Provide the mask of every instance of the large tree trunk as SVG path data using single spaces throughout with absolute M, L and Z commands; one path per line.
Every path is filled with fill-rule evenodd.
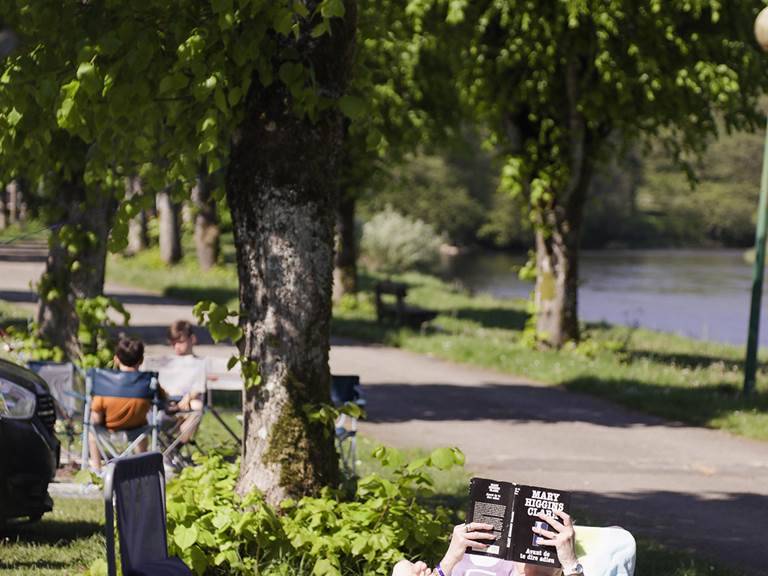
M 536 235 L 536 253 L 537 277 L 535 299 L 537 318 L 537 331 L 539 338 L 554 346 L 560 346 L 570 340 L 579 340 L 578 307 L 578 236 L 569 230 L 570 224 L 565 221 L 550 226 L 549 230 L 537 230 Z M 558 220 L 553 213 L 549 213 L 549 221 Z
M 141 210 L 138 215 L 130 220 L 128 230 L 128 245 L 126 251 L 127 254 L 136 254 L 144 250 L 148 247 L 148 224 L 147 215 L 145 210 Z M 141 178 L 137 176 L 126 178 L 126 194 L 128 198 L 142 195 L 142 185 Z
M 355 226 L 355 217 L 356 199 L 351 195 L 342 194 L 338 209 L 336 232 L 337 241 L 334 272 L 334 285 L 333 292 L 334 300 L 338 301 L 344 294 L 353 294 L 357 292 L 357 242 Z
M 227 179 L 227 198 L 232 215 L 240 289 L 240 322 L 245 334 L 240 344 L 243 355 L 258 363 L 262 383 L 248 388 L 244 394 L 244 446 L 238 490 L 241 494 L 258 487 L 270 503 L 317 492 L 323 486 L 337 484 L 339 473 L 332 424 L 311 421 L 306 411 L 313 406 L 330 403 L 329 353 L 335 205 L 335 167 L 343 135 L 340 113 L 333 108 L 322 111 L 315 122 L 298 118 L 291 111 L 291 98 L 283 84 L 277 83 L 249 94 L 248 111 L 232 147 Z M 312 40 L 306 27 L 295 40 L 306 63 L 314 67 L 317 90 L 334 98 L 342 93 L 350 66 L 355 24 L 355 4 L 348 0 L 345 18 L 334 23 L 333 33 Z M 307 2 L 311 14 L 316 8 L 316 2 Z
M 45 340 L 62 349 L 69 359 L 77 361 L 82 353 L 77 337 L 78 321 L 75 305 L 77 299 L 92 298 L 103 294 L 106 260 L 107 237 L 117 205 L 115 199 L 109 195 L 90 194 L 85 191 L 82 178 L 60 185 L 57 196 L 59 203 L 57 212 L 64 226 L 54 228 L 49 240 L 49 254 L 39 288 L 40 301 L 37 320 L 40 334 Z M 73 255 L 66 246 L 74 241 L 79 248 Z
M 195 208 L 194 235 L 198 263 L 203 270 L 207 270 L 217 263 L 220 250 L 220 234 L 216 204 L 211 196 L 209 187 L 208 176 L 205 169 L 201 169 L 191 196 Z
M 171 195 L 168 191 L 157 192 L 156 201 L 159 223 L 159 241 L 161 260 L 165 263 L 170 265 L 178 263 L 182 258 L 181 235 L 181 210 L 180 205 L 172 200 Z

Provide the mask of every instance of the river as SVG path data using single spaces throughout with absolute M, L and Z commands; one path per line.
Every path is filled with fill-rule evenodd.
M 742 345 L 746 343 L 751 285 L 752 266 L 745 261 L 742 250 L 605 250 L 601 251 L 582 251 L 580 263 L 579 313 L 581 320 L 641 327 L 675 333 L 694 338 Z M 471 290 L 503 298 L 527 298 L 534 284 L 519 280 L 514 269 L 525 262 L 525 256 L 502 253 L 474 252 L 457 256 L 444 266 L 443 275 L 448 280 L 457 281 Z M 768 322 L 764 319 L 768 312 L 763 306 L 760 339 L 761 346 L 768 346 Z

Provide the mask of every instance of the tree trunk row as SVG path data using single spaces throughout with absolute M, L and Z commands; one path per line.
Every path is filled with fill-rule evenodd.
M 44 274 L 41 280 L 40 300 L 37 320 L 40 334 L 45 340 L 62 349 L 69 359 L 78 360 L 82 354 L 93 350 L 83 350 L 78 339 L 78 321 L 75 305 L 78 299 L 95 297 L 103 294 L 106 262 L 107 239 L 117 204 L 115 197 L 105 193 L 87 194 L 81 174 L 59 186 L 56 197 L 58 204 L 59 226 L 52 231 L 49 241 L 49 253 Z M 74 234 L 75 238 L 76 252 L 70 249 Z

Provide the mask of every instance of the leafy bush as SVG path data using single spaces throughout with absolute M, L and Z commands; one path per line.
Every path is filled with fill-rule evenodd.
M 428 468 L 444 470 L 464 463 L 464 455 L 457 449 L 442 448 L 409 463 L 404 463 L 399 452 L 381 446 L 373 455 L 392 472 L 390 479 L 374 473 L 359 480 L 356 492 L 352 498 L 345 499 L 340 491 L 325 488 L 320 496 L 284 501 L 278 511 L 270 507 L 257 491 L 242 498 L 234 494 L 239 469 L 238 464 L 227 463 L 219 456 L 208 457 L 197 467 L 185 469 L 180 476 L 169 484 L 167 494 L 168 531 L 170 552 L 179 556 L 199 574 L 291 574 L 336 575 L 388 574 L 395 562 L 404 557 L 417 557 L 434 562 L 444 550 L 449 533 L 448 513 L 444 508 L 431 509 L 422 504 L 418 498 L 432 491 L 433 481 Z
M 432 226 L 420 220 L 401 215 L 388 206 L 385 210 L 375 215 L 364 224 L 361 245 L 362 254 L 367 263 L 372 269 L 391 274 L 422 268 L 432 268 L 439 262 L 439 249 L 442 241 Z

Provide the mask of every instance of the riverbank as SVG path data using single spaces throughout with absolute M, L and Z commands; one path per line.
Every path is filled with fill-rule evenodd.
M 526 302 L 519 300 L 503 300 L 481 295 L 472 296 L 461 289 L 429 276 L 409 274 L 398 278 L 411 286 L 408 297 L 409 303 L 438 310 L 439 314 L 432 329 L 423 334 L 376 323 L 370 289 L 376 276 L 364 276 L 360 296 L 346 299 L 334 309 L 333 334 L 374 342 L 379 342 L 457 362 L 485 367 L 609 399 L 628 407 L 675 421 L 718 429 L 760 440 L 768 440 L 768 375 L 764 368 L 759 370 L 757 392 L 752 399 L 743 399 L 740 394 L 743 376 L 743 348 L 700 341 L 648 330 L 599 324 L 584 324 L 583 342 L 557 351 L 538 348 L 531 344 L 529 332 L 524 329 L 529 318 Z M 763 351 L 761 359 L 764 363 L 768 357 Z
M 409 274 L 396 278 L 411 285 L 408 297 L 409 303 L 435 309 L 439 314 L 431 329 L 423 333 L 377 324 L 372 296 L 372 285 L 379 279 L 376 275 L 361 274 L 360 293 L 355 297 L 348 297 L 335 307 L 332 328 L 333 335 L 390 345 L 450 360 L 489 368 L 609 399 L 628 407 L 676 421 L 723 430 L 755 439 L 768 440 L 768 372 L 762 367 L 757 373 L 757 392 L 752 399 L 740 397 L 743 374 L 743 348 L 736 346 L 700 341 L 648 330 L 599 324 L 585 324 L 583 343 L 559 351 L 538 349 L 529 345 L 530 336 L 524 329 L 529 316 L 525 301 L 470 294 L 462 288 L 425 275 Z M 155 248 L 132 258 L 110 256 L 108 278 L 113 281 L 161 291 L 166 295 L 195 300 L 210 299 L 236 306 L 237 284 L 234 266 L 219 267 L 202 274 L 190 256 L 169 275 L 169 269 L 161 264 Z M 760 361 L 768 362 L 768 354 L 763 350 Z

